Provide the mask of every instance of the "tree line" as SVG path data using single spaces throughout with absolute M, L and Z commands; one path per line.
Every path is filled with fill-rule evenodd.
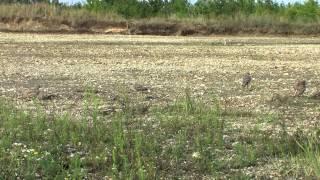
M 141 18 L 162 17 L 167 18 L 173 16 L 179 18 L 195 18 L 199 17 L 206 18 L 236 18 L 240 16 L 261 16 L 282 17 L 294 21 L 310 22 L 311 21 L 318 21 L 320 17 L 320 8 L 318 2 L 315 0 L 307 0 L 302 3 L 290 3 L 286 4 L 277 2 L 272 0 L 199 0 L 194 3 L 191 3 L 187 0 L 86 0 L 85 4 L 77 4 L 72 6 L 75 8 L 85 8 L 91 11 L 98 12 L 109 12 L 118 14 L 126 18 Z M 59 0 L 1 0 L 2 3 L 36 3 L 43 2 L 41 3 L 59 4 Z

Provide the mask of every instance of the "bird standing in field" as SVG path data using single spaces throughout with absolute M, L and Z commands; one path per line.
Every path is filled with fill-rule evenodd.
M 38 85 L 32 88 L 27 89 L 22 92 L 22 97 L 23 99 L 32 100 L 34 98 L 36 98 L 40 100 L 51 100 L 57 96 L 53 94 L 50 94 L 47 92 L 43 90 L 40 89 L 43 88 L 39 85 Z
M 306 88 L 306 81 L 304 80 L 300 80 L 298 81 L 297 81 L 294 87 L 294 92 L 295 90 L 294 96 L 300 96 L 305 92 Z
M 252 78 L 249 72 L 247 72 L 243 77 L 242 82 L 242 86 L 245 87 L 249 87 L 249 85 L 252 80 Z
M 22 99 L 26 99 L 31 100 L 32 98 L 36 98 L 40 93 L 40 89 L 41 87 L 42 86 L 38 85 L 32 88 L 26 89 L 25 88 L 22 92 L 22 96 L 21 97 Z

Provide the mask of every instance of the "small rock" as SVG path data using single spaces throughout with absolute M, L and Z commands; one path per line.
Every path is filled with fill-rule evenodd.
M 41 100 L 52 100 L 57 97 L 57 95 L 45 93 L 46 92 L 40 92 L 37 96 L 38 99 Z
M 100 112 L 104 115 L 109 115 L 115 112 L 116 112 L 116 111 L 115 107 L 111 106 L 101 106 L 100 108 L 99 106 Z
M 136 105 L 135 109 L 134 107 L 134 112 L 137 114 L 141 114 L 142 115 L 146 114 L 149 110 L 150 106 L 149 105 L 139 104 L 141 105 Z
M 150 95 L 149 95 L 144 98 L 147 100 L 153 100 L 157 98 L 157 97 Z
M 133 88 L 135 91 L 146 92 L 150 92 L 150 88 L 146 86 L 138 84 L 135 84 L 133 87 Z
M 107 108 L 109 109 L 104 109 L 106 110 L 101 111 L 103 115 L 109 115 L 117 111 L 113 108 Z
M 108 98 L 112 101 L 114 101 L 119 100 L 119 96 L 115 95 L 109 95 Z
M 288 98 L 288 96 L 283 96 L 279 94 L 275 93 L 277 94 L 273 94 L 270 100 L 270 101 L 274 103 L 278 103 L 279 105 L 284 103 L 287 102 Z
M 320 91 L 316 91 L 318 92 L 313 93 L 311 96 L 312 99 L 319 99 L 320 101 Z

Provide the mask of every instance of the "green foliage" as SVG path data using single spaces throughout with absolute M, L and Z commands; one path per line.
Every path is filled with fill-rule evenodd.
M 212 178 L 243 179 L 251 179 L 245 175 L 240 173 L 243 168 L 255 166 L 263 159 L 293 157 L 293 161 L 306 168 L 305 175 L 319 177 L 319 133 L 312 139 L 299 132 L 292 136 L 288 135 L 284 130 L 283 136 L 273 137 L 257 129 L 245 134 L 226 128 L 225 116 L 221 111 L 217 100 L 213 99 L 214 104 L 210 106 L 192 97 L 190 92 L 186 91 L 185 98 L 165 107 L 153 107 L 152 111 L 148 112 L 148 116 L 140 116 L 132 109 L 136 106 L 128 99 L 124 102 L 126 107 L 123 111 L 107 116 L 99 115 L 98 106 L 100 102 L 97 97 L 88 91 L 85 96 L 85 111 L 81 120 L 74 120 L 67 114 L 49 119 L 40 111 L 33 113 L 27 113 L 14 108 L 1 100 L 0 107 L 0 176 L 4 179 L 99 179 L 107 178 L 120 179 L 153 179 L 157 178 L 172 179 L 184 177 Z
M 320 11 L 319 4 L 314 0 L 309 0 L 304 3 L 305 4 L 296 3 L 293 5 L 289 5 L 288 7 L 285 11 L 285 15 L 291 20 L 301 20 L 305 22 L 307 21 L 311 21 L 311 22 L 319 19 L 320 15 Z
M 186 18 L 205 17 L 208 19 L 212 18 L 229 19 L 236 19 L 239 17 L 268 17 L 291 21 L 294 22 L 298 21 L 301 22 L 318 22 L 320 15 L 320 8 L 318 2 L 315 0 L 307 0 L 302 3 L 286 4 L 280 4 L 272 0 L 198 0 L 193 4 L 186 0 L 86 0 L 83 5 L 77 4 L 72 6 L 76 8 L 85 8 L 90 11 L 97 13 L 114 13 L 127 19 L 136 18 L 169 17 Z M 27 4 L 34 3 L 50 3 L 62 6 L 67 6 L 63 4 L 59 4 L 59 0 L 2 0 L 0 3 L 23 3 Z
M 175 16 L 179 18 L 195 17 L 199 16 L 211 18 L 212 17 L 230 17 L 235 18 L 239 15 L 250 16 L 264 16 L 279 17 L 287 19 L 291 21 L 295 21 L 299 20 L 304 21 L 315 21 L 319 19 L 320 13 L 319 4 L 314 0 L 309 0 L 303 3 L 304 4 L 297 3 L 293 5 L 289 4 L 280 4 L 270 0 L 257 0 L 259 1 L 251 0 L 199 0 L 194 4 L 189 3 L 187 0 L 151 0 L 149 1 L 145 0 L 141 1 L 137 0 L 87 0 L 85 7 L 90 10 L 97 11 L 101 11 L 114 12 L 126 18 L 138 18 L 161 17 L 166 17 Z

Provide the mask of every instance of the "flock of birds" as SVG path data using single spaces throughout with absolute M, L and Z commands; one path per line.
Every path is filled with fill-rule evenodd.
M 294 96 L 299 96 L 303 95 L 306 90 L 307 86 L 306 85 L 306 80 L 298 80 L 295 84 L 293 88 L 294 90 Z M 244 74 L 242 81 L 242 86 L 245 87 L 249 87 L 250 84 L 252 80 L 252 77 L 250 73 L 248 72 Z M 320 98 L 320 92 L 316 92 L 310 97 L 315 98 Z
M 35 89 L 30 89 L 26 91 L 24 91 L 22 97 L 28 99 L 35 97 L 41 100 L 49 100 L 53 99 L 56 95 L 45 92 L 40 90 L 41 86 L 39 85 L 34 88 Z M 306 80 L 298 80 L 294 85 L 293 87 L 294 91 L 294 96 L 301 96 L 305 93 L 307 86 Z M 242 79 L 242 87 L 245 88 L 249 88 L 250 85 L 252 81 L 252 75 L 248 72 L 246 73 L 245 73 Z M 133 88 L 137 91 L 148 91 L 150 90 L 146 87 L 141 86 L 136 86 Z M 320 91 L 318 91 L 311 95 L 311 98 L 318 99 L 320 99 Z

